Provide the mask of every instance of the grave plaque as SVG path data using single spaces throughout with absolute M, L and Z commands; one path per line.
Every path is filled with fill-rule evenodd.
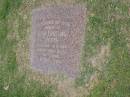
M 39 9 L 34 9 L 32 13 L 32 25 L 31 44 L 31 61 L 32 67 L 36 70 L 38 70 L 46 74 L 51 74 L 55 73 L 60 74 L 64 74 L 68 76 L 69 77 L 74 77 L 79 73 L 79 69 L 81 53 L 81 49 L 82 49 L 85 30 L 85 20 L 86 8 L 82 6 L 77 5 L 75 6 L 57 6 L 47 7 Z

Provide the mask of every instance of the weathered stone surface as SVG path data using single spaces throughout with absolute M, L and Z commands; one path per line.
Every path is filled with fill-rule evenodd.
M 31 63 L 33 68 L 37 70 L 39 70 L 46 74 L 58 73 L 58 74 L 62 73 L 70 77 L 75 77 L 79 72 L 80 59 L 82 46 L 83 46 L 83 42 L 85 29 L 85 17 L 86 11 L 85 7 L 84 7 L 77 5 L 75 6 L 57 6 L 47 7 L 39 9 L 34 9 L 32 13 L 32 28 L 31 47 Z

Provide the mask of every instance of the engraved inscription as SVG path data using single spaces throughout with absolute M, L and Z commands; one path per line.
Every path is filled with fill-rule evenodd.
M 85 27 L 85 8 L 77 5 L 78 6 L 68 6 L 60 7 L 62 6 L 50 7 L 41 9 L 37 9 L 33 11 L 32 16 L 32 29 L 31 48 L 31 61 L 33 68 L 35 68 L 48 74 L 53 73 L 58 73 L 60 72 L 65 74 L 68 76 L 73 77 L 79 73 L 80 58 L 82 46 L 83 44 L 83 39 Z

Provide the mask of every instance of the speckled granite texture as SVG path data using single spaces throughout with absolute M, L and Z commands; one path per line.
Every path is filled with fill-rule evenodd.
M 31 44 L 31 49 L 30 47 L 31 53 L 31 61 L 32 67 L 36 70 L 38 70 L 46 74 L 64 74 L 69 77 L 74 77 L 78 75 L 79 73 L 79 69 L 81 54 L 81 49 L 82 51 L 84 37 L 85 31 L 85 23 L 86 9 L 84 6 L 78 5 L 74 5 L 76 6 L 57 6 L 45 7 L 37 9 L 34 9 L 32 13 L 32 25 Z

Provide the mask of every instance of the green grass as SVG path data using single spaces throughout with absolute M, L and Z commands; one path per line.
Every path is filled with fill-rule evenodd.
M 18 17 L 14 17 L 15 16 L 17 16 L 14 12 L 17 12 L 17 10 L 22 2 L 22 0 L 1 0 L 0 3 L 0 54 L 1 58 L 0 68 L 0 97 L 50 97 L 55 96 L 54 89 L 55 91 L 55 87 L 54 86 L 50 84 L 51 85 L 40 85 L 42 84 L 37 81 L 33 80 L 28 80 L 25 72 L 22 73 L 18 71 L 18 65 L 16 61 L 16 55 L 15 51 L 14 51 L 18 42 L 16 39 L 11 39 L 13 40 L 8 39 L 7 36 L 10 33 L 12 33 L 11 31 L 13 31 L 13 28 L 11 28 L 8 26 L 13 24 L 9 24 L 9 17 L 13 17 L 13 19 L 16 19 Z M 3 89 L 7 87 L 9 88 L 7 89 Z M 15 15 L 13 16 L 13 14 L 15 14 Z
M 128 28 L 130 25 L 130 19 L 128 11 L 130 6 L 130 4 L 128 3 L 123 2 L 123 0 L 85 0 L 82 2 L 86 2 L 86 6 L 87 6 L 89 11 L 95 15 L 91 16 L 91 15 L 87 18 L 89 18 L 89 21 L 87 27 L 88 31 L 86 33 L 86 38 L 85 53 L 85 57 L 87 58 L 94 54 L 98 45 L 107 45 L 107 43 L 110 43 L 110 56 L 107 60 L 107 62 L 104 69 L 101 73 L 99 83 L 91 92 L 89 96 L 90 97 L 129 97 L 130 95 L 130 54 L 129 49 L 127 46 L 128 43 L 127 38 L 130 38 L 129 36 L 130 34 L 130 29 Z M 115 81 L 115 86 L 113 85 L 113 81 Z
M 86 61 L 85 60 L 91 57 L 97 53 L 97 46 L 110 44 L 110 56 L 107 60 L 103 69 L 104 70 L 100 72 L 100 77 L 98 85 L 94 87 L 94 88 L 90 93 L 89 97 L 130 97 L 130 54 L 129 50 L 130 48 L 127 47 L 128 42 L 127 39 L 130 38 L 130 17 L 128 12 L 130 5 L 129 3 L 124 3 L 127 1 L 119 0 L 81 0 L 76 2 L 80 3 L 82 2 L 87 5 L 86 6 L 88 9 L 90 13 L 95 14 L 93 15 L 88 15 L 88 23 L 87 21 L 85 44 L 83 57 L 83 61 L 84 71 L 80 73 L 82 74 L 80 78 L 76 80 L 76 82 L 79 86 L 83 86 L 90 77 L 96 70 L 92 68 L 90 64 L 89 63 L 85 63 Z M 18 72 L 18 64 L 16 61 L 16 54 L 14 51 L 18 42 L 19 41 L 15 39 L 11 40 L 7 39 L 7 35 L 14 30 L 8 27 L 11 24 L 8 24 L 9 17 L 13 17 L 12 13 L 17 11 L 17 10 L 22 3 L 22 0 L 0 0 L 0 57 L 0 61 L 2 60 L 4 62 L 0 62 L 0 93 L 0 97 L 54 97 L 55 95 L 56 90 L 55 86 L 51 85 L 42 85 L 38 82 L 33 80 L 27 80 L 26 72 L 20 73 L 22 72 Z M 21 19 L 20 18 L 21 24 L 20 22 L 20 27 L 18 30 L 19 35 L 21 39 L 25 37 L 26 33 L 22 33 L 25 28 Z M 4 87 L 9 85 L 9 89 L 4 91 Z M 17 14 L 14 15 L 17 17 Z

